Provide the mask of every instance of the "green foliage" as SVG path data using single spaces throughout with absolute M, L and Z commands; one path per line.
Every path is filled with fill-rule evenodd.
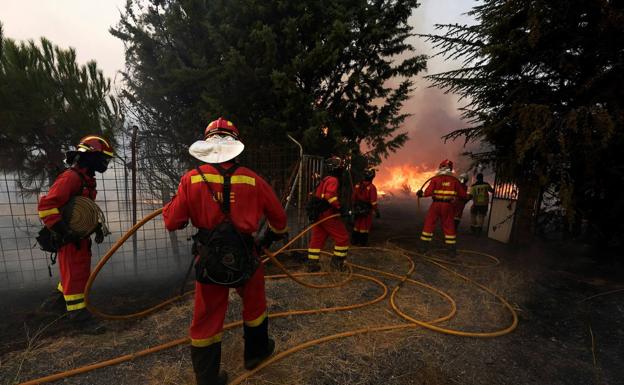
M 621 184 L 624 179 L 624 159 L 620 156 L 624 150 L 624 67 L 624 40 L 616 37 L 624 36 L 624 5 L 620 2 L 601 0 L 538 0 L 529 2 L 517 0 L 486 0 L 470 12 L 478 22 L 474 25 L 440 25 L 443 35 L 429 37 L 444 56 L 464 59 L 461 69 L 429 76 L 436 85 L 464 96 L 468 102 L 463 112 L 471 127 L 458 130 L 450 134 L 449 138 L 463 137 L 467 140 L 483 140 L 491 146 L 491 152 L 484 154 L 483 160 L 495 163 L 513 177 L 539 183 L 542 188 L 554 190 L 572 225 L 586 219 L 602 241 L 621 239 L 624 212 L 616 207 L 622 208 Z
M 81 137 L 91 133 L 102 134 L 111 139 L 121 120 L 117 102 L 109 95 L 110 84 L 93 61 L 79 67 L 74 49 L 65 50 L 54 45 L 43 37 L 38 45 L 32 41 L 19 43 L 3 37 L 0 29 L 0 151 L 3 155 L 0 159 L 0 169 L 10 172 L 19 172 L 24 188 L 36 189 L 53 177 L 63 168 L 64 152 L 77 143 Z
M 413 87 L 412 77 L 425 68 L 425 56 L 415 54 L 407 39 L 412 35 L 407 20 L 418 5 L 417 0 L 310 0 L 306 1 L 178 0 L 129 0 L 118 26 L 110 31 L 126 45 L 126 97 L 142 128 L 142 143 L 156 151 L 153 157 L 187 159 L 187 145 L 202 137 L 203 129 L 210 120 L 223 116 L 235 122 L 241 131 L 245 143 L 250 146 L 286 143 L 288 133 L 304 143 L 307 152 L 324 153 L 358 152 L 362 143 L 371 148 L 369 155 L 376 163 L 407 141 L 407 134 L 397 132 L 406 115 L 399 112 Z M 330 127 L 329 138 L 324 138 L 319 130 L 324 124 Z M 146 141 L 160 142 L 152 147 Z M 393 78 L 399 86 L 392 87 Z

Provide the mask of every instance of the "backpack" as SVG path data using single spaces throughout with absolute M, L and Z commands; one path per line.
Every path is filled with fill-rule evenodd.
M 307 202 L 305 207 L 306 213 L 310 222 L 316 222 L 319 218 L 322 213 L 331 207 L 327 200 L 313 196 Z
M 223 198 L 219 205 L 221 210 L 225 216 L 224 220 L 213 229 L 200 228 L 193 237 L 193 253 L 198 256 L 194 264 L 196 281 L 205 284 L 213 284 L 236 288 L 244 285 L 252 276 L 260 264 L 254 253 L 254 238 L 248 234 L 243 234 L 236 228 L 231 219 L 230 208 L 231 176 L 239 166 L 235 165 L 226 170 L 218 165 L 213 165 L 223 178 Z M 207 179 L 198 166 L 196 169 L 208 187 L 211 194 L 215 201 L 219 202 Z

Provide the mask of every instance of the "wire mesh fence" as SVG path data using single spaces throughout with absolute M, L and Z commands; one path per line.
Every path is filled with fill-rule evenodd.
M 48 191 L 44 187 L 37 193 L 25 193 L 20 187 L 20 173 L 0 172 L 0 289 L 4 289 L 49 282 L 58 280 L 58 272 L 56 266 L 49 267 L 49 255 L 38 248 L 34 239 L 42 226 L 38 216 L 37 205 L 39 197 Z M 92 244 L 93 265 L 131 228 L 136 221 L 164 205 L 175 193 L 175 186 L 165 182 L 153 184 L 159 170 L 148 170 L 141 168 L 141 161 L 131 162 L 131 152 L 128 137 L 121 137 L 120 157 L 110 164 L 109 169 L 103 174 L 97 174 L 97 203 L 105 214 L 110 234 L 101 245 Z M 167 232 L 161 218 L 157 217 L 145 225 L 118 250 L 102 272 L 101 276 L 128 277 L 139 275 L 154 275 L 187 269 L 191 245 L 190 236 L 196 231 L 191 227 L 172 233 Z M 301 191 L 294 185 L 310 178 L 299 175 L 300 154 L 298 147 L 291 145 L 267 146 L 247 149 L 240 159 L 241 164 L 254 170 L 271 184 L 284 203 L 291 196 L 288 212 L 290 231 L 297 231 L 302 227 L 301 198 L 305 198 L 307 185 Z M 188 170 L 180 169 L 179 177 Z M 137 180 L 133 184 L 133 174 Z

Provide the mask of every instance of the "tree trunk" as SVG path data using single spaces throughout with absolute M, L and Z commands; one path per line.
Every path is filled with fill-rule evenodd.
M 519 194 L 516 208 L 516 212 L 512 236 L 512 244 L 519 245 L 527 245 L 532 242 L 535 231 L 535 226 L 537 215 L 539 210 L 540 194 L 541 189 L 539 185 L 534 179 L 528 177 L 524 177 L 518 181 L 518 186 Z

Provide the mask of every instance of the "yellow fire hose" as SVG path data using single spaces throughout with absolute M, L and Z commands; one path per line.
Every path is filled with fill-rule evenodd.
M 316 309 L 296 310 L 269 314 L 270 319 L 296 315 L 315 314 L 356 309 L 376 304 L 386 298 L 388 293 L 388 286 L 378 279 L 369 275 L 354 273 L 352 268 L 376 273 L 400 281 L 390 294 L 390 303 L 394 312 L 409 323 L 398 325 L 383 325 L 352 330 L 311 340 L 274 355 L 252 370 L 245 373 L 232 381 L 230 385 L 239 384 L 267 366 L 303 349 L 326 342 L 361 334 L 420 327 L 446 334 L 467 337 L 495 337 L 510 333 L 516 328 L 518 321 L 516 311 L 506 300 L 490 289 L 443 265 L 446 261 L 422 256 L 391 244 L 393 248 L 370 247 L 357 249 L 370 249 L 402 254 L 410 264 L 408 271 L 404 276 L 348 262 L 349 271 L 343 280 L 335 284 L 325 285 L 317 285 L 306 282 L 298 277 L 331 275 L 327 272 L 309 273 L 292 273 L 277 259 L 277 255 L 298 250 L 288 248 L 297 240 L 314 227 L 327 220 L 340 215 L 336 214 L 315 223 L 304 230 L 275 252 L 265 251 L 267 255 L 263 262 L 271 261 L 282 270 L 284 274 L 266 276 L 265 279 L 278 279 L 289 278 L 306 287 L 318 289 L 334 288 L 344 285 L 355 278 L 371 281 L 382 288 L 383 293 L 370 301 L 350 305 Z M 512 322 L 507 328 L 490 332 L 470 332 L 445 328 L 435 325 L 453 318 L 456 313 L 457 307 L 453 298 L 443 291 L 425 283 L 408 278 L 416 268 L 411 255 L 422 257 L 426 261 L 472 284 L 496 297 L 512 314 Z M 424 321 L 416 319 L 403 312 L 396 303 L 396 297 L 404 282 L 429 289 L 448 301 L 450 310 L 448 314 L 430 321 Z M 115 243 L 99 262 L 89 277 L 85 290 L 85 303 L 90 312 L 99 317 L 111 320 L 126 320 L 146 316 L 192 293 L 191 291 L 169 299 L 153 307 L 129 315 L 113 315 L 102 313 L 89 302 L 89 295 L 93 282 L 104 265 L 127 239 L 146 223 L 161 213 L 163 209 L 158 209 L 147 216 L 135 225 Z M 57 380 L 109 366 L 132 360 L 136 358 L 184 344 L 190 343 L 190 339 L 185 337 L 133 353 L 22 383 L 21 385 L 40 384 Z M 242 320 L 224 325 L 225 331 L 242 325 Z M 459 251 L 481 254 L 491 259 L 497 264 L 499 259 L 487 254 L 461 250 Z M 491 265 L 473 265 L 470 267 L 485 267 Z

